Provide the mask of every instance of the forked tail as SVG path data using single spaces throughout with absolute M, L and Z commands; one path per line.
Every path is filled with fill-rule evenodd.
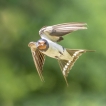
M 94 50 L 90 50 L 76 49 L 66 49 L 69 54 L 71 55 L 72 59 L 73 60 L 58 60 L 58 62 L 59 64 L 63 75 L 67 85 L 68 87 L 68 83 L 66 77 L 67 77 L 69 72 L 72 68 L 72 67 L 76 61 L 79 57 L 80 56 L 84 53 L 87 52 L 94 52 Z

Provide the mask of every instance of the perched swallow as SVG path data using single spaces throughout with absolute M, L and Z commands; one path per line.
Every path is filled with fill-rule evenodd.
M 67 86 L 68 84 L 67 80 L 66 78 L 68 74 L 75 62 L 79 57 L 81 55 L 86 52 L 89 52 L 93 50 L 74 49 L 69 49 L 65 48 L 57 43 L 58 42 L 62 40 L 63 40 L 63 36 L 77 30 L 87 29 L 86 25 L 88 24 L 84 23 L 62 23 L 64 24 L 59 24 L 51 26 L 47 26 L 40 29 L 39 34 L 41 37 L 41 39 L 36 42 L 31 42 L 27 45 L 31 48 L 32 55 L 35 65 L 37 69 L 37 71 L 42 82 L 43 80 L 44 82 L 44 79 L 42 75 L 43 67 L 45 61 L 45 57 L 46 55 L 52 58 L 53 58 L 57 59 L 63 75 L 65 79 Z

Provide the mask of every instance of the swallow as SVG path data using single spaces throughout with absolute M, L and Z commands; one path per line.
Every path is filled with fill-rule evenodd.
M 58 59 L 57 60 L 58 62 L 63 75 L 67 85 L 68 85 L 67 79 L 66 78 L 68 75 L 74 64 L 79 57 L 80 56 L 84 53 L 87 52 L 92 52 L 93 50 L 76 49 L 69 49 L 65 48 L 57 43 L 58 42 L 64 39 L 63 36 L 64 36 L 74 31 L 80 30 L 87 29 L 87 24 L 85 23 L 62 23 L 64 24 L 59 24 L 51 26 L 46 26 L 40 29 L 39 34 L 41 37 L 41 39 L 36 42 L 31 42 L 27 45 L 30 47 L 32 54 L 33 59 L 38 73 L 41 80 L 42 81 L 44 81 L 43 74 L 42 76 L 44 61 L 45 63 L 45 57 L 48 56 L 52 58 Z

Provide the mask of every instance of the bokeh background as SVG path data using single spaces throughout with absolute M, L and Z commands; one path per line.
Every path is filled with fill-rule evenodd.
M 106 106 L 106 0 L 0 0 L 0 106 Z M 81 30 L 65 36 L 64 41 L 59 43 L 65 47 L 75 49 L 86 49 L 97 50 L 93 53 L 86 53 L 81 56 L 77 61 L 71 71 L 68 77 L 69 87 L 67 87 L 63 77 L 57 61 L 46 56 L 46 61 L 44 66 L 44 70 L 43 74 L 45 79 L 44 83 L 41 82 L 34 65 L 33 60 L 31 54 L 30 48 L 28 48 L 28 43 L 31 41 L 36 41 L 41 38 L 38 33 L 39 29 L 43 26 L 64 23 L 67 22 L 85 22 L 89 25 L 87 30 Z

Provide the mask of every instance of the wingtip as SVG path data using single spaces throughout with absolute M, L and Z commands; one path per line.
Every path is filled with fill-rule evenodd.
M 88 29 L 88 27 L 87 23 L 79 23 L 80 26 L 81 24 L 81 28 L 84 29 Z
M 88 27 L 87 23 L 80 23 L 76 22 L 76 25 L 80 27 L 82 29 L 89 29 L 86 27 Z
M 85 27 L 81 27 L 81 29 L 88 29 L 88 28 L 84 26 Z

